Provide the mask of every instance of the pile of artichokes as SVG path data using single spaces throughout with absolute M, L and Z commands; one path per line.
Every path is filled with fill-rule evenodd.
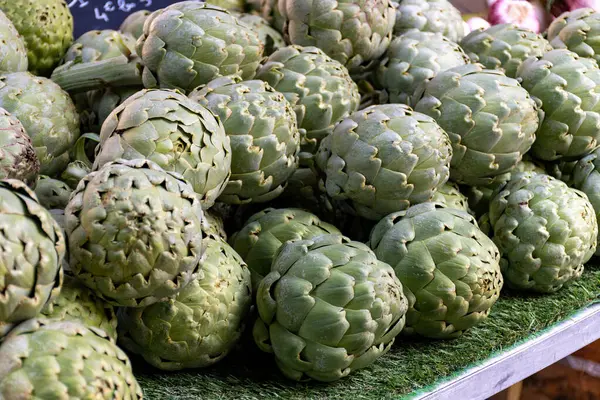
M 125 350 L 163 371 L 207 367 L 253 344 L 270 355 L 285 377 L 296 380 L 335 381 L 371 364 L 409 336 L 469 340 L 469 330 L 494 315 L 494 304 L 506 289 L 549 294 L 577 280 L 597 248 L 600 213 L 600 121 L 599 14 L 590 9 L 568 13 L 554 21 L 545 36 L 508 24 L 470 32 L 449 0 L 264 1 L 249 14 L 243 1 L 179 2 L 153 12 L 142 10 L 131 14 L 117 30 L 90 31 L 73 40 L 73 19 L 64 0 L 0 0 L 0 361 L 0 398 L 41 398 L 142 398 Z

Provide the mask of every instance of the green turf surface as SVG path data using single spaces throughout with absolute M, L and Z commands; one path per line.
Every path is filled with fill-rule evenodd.
M 271 357 L 258 351 L 252 342 L 244 342 L 240 349 L 212 368 L 171 373 L 149 369 L 141 359 L 132 359 L 137 377 L 144 390 L 145 398 L 150 400 L 177 399 L 332 399 L 336 398 L 369 399 L 400 398 L 411 392 L 425 388 L 484 360 L 492 355 L 516 344 L 554 324 L 593 302 L 600 300 L 600 267 L 588 267 L 581 280 L 553 295 L 522 295 L 505 290 L 486 321 L 458 339 L 447 341 L 434 341 L 410 339 L 398 337 L 393 349 L 372 366 L 355 372 L 348 377 L 332 384 L 310 383 L 296 383 L 285 379 L 278 371 Z

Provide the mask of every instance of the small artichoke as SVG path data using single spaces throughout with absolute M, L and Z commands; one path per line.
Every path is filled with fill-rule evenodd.
M 469 208 L 467 196 L 460 192 L 459 187 L 455 184 L 451 182 L 448 182 L 438 188 L 431 200 L 432 202 L 441 203 L 445 205 L 449 208 L 456 209 L 468 212 L 471 212 Z
M 231 146 L 222 124 L 210 111 L 178 92 L 167 90 L 143 90 L 128 98 L 109 115 L 102 126 L 94 164 L 95 171 L 107 163 L 121 158 L 129 160 L 143 158 L 151 160 L 164 169 L 182 174 L 200 196 L 204 207 L 209 208 L 226 187 L 231 171 Z
M 326 382 L 338 380 L 357 369 L 366 367 L 390 349 L 396 337 L 404 327 L 407 302 L 402 292 L 402 286 L 389 265 L 378 260 L 370 249 L 362 243 L 350 241 L 339 235 L 323 235 L 310 240 L 301 240 L 289 242 L 283 245 L 274 261 L 272 270 L 261 282 L 257 295 L 257 306 L 259 317 L 255 324 L 253 333 L 256 342 L 263 351 L 274 353 L 277 364 L 283 373 L 291 379 L 300 380 L 306 377 Z
M 241 14 L 237 16 L 239 21 L 249 26 L 252 30 L 256 32 L 261 42 L 265 44 L 264 55 L 268 56 L 278 49 L 286 46 L 285 40 L 279 31 L 270 26 L 270 25 L 265 19 L 258 15 L 250 14 Z
M 127 17 L 122 23 L 119 28 L 120 32 L 131 35 L 136 41 L 143 33 L 143 29 L 145 21 L 147 20 L 151 13 L 151 11 L 145 10 L 140 10 L 128 15 Z
M 72 61 L 80 63 L 86 63 L 114 58 L 124 54 L 128 55 L 135 52 L 135 40 L 130 36 L 118 31 L 109 29 L 105 30 L 93 30 L 85 33 L 72 43 L 61 61 L 62 64 Z
M 369 245 L 380 260 L 391 264 L 403 286 L 409 305 L 406 320 L 405 333 L 441 339 L 458 337 L 485 319 L 499 296 L 504 282 L 499 263 L 500 255 L 496 246 L 478 227 L 474 217 L 462 210 L 451 209 L 439 203 L 423 203 L 385 217 L 372 229 Z
M 208 237 L 204 239 L 206 251 L 198 276 L 173 298 L 142 308 L 120 308 L 119 313 L 119 343 L 134 353 L 142 355 L 147 362 L 156 367 L 165 370 L 205 367 L 216 363 L 225 357 L 239 340 L 245 327 L 244 323 L 252 301 L 250 273 L 240 256 L 222 239 L 215 237 Z
M 109 337 L 100 329 L 86 327 L 78 321 L 59 321 L 38 318 L 26 321 L 13 330 L 0 347 L 0 357 L 3 361 L 0 365 L 0 398 L 5 400 L 38 399 L 104 399 L 134 400 L 142 399 L 143 393 L 133 374 L 130 362 L 126 354 L 117 347 L 114 340 Z
M 333 200 L 347 203 L 361 217 L 377 221 L 389 213 L 406 209 L 412 204 L 430 201 L 438 187 L 447 182 L 452 149 L 448 136 L 432 118 L 414 111 L 404 104 L 389 104 L 372 106 L 354 113 L 338 125 L 332 134 L 323 140 L 316 158 L 319 169 L 325 173 L 324 184 L 326 192 Z
M 297 169 L 300 138 L 295 113 L 283 94 L 274 90 L 265 81 L 255 80 L 241 82 L 241 78 L 229 77 L 222 77 L 191 93 L 189 97 L 212 112 L 219 117 L 230 140 L 232 153 L 231 176 L 218 201 L 234 204 L 241 204 L 253 202 L 267 202 L 277 197 L 282 193 L 291 174 Z
M 80 118 L 81 130 L 87 132 L 94 132 L 99 133 L 104 122 L 113 110 L 119 106 L 130 97 L 144 88 L 141 86 L 125 86 L 119 87 L 93 90 L 83 93 L 78 93 L 72 96 L 79 113 Z
M 91 172 L 91 167 L 83 161 L 76 160 L 68 164 L 67 168 L 65 170 L 61 175 L 61 180 L 65 183 L 72 189 L 76 189 L 79 183 L 85 176 Z
M 509 286 L 520 289 L 546 293 L 556 292 L 564 285 L 581 275 L 585 264 L 596 251 L 598 231 L 598 226 L 593 208 L 585 194 L 569 187 L 563 182 L 545 174 L 518 173 L 503 187 L 498 189 L 490 204 L 489 218 L 494 241 L 500 250 L 502 256 L 501 265 L 503 274 Z
M 538 136 L 531 150 L 535 157 L 544 161 L 567 160 L 575 160 L 587 155 L 599 146 L 600 132 L 600 70 L 596 62 L 592 59 L 581 58 L 571 51 L 564 49 L 558 49 L 545 53 L 541 58 L 531 57 L 523 62 L 517 72 L 521 84 L 531 95 L 541 100 L 545 117 L 538 132 Z
M 0 47 L 0 73 L 25 72 L 28 68 L 28 62 L 26 49 L 23 39 L 13 24 L 1 10 L 0 12 L 0 42 L 3 44 Z
M 62 262 L 66 249 L 65 240 L 60 228 L 47 210 L 40 205 L 35 195 L 23 182 L 15 180 L 1 180 L 0 185 L 0 329 L 0 337 L 4 336 L 16 323 L 34 317 L 41 311 L 45 304 L 59 293 L 63 278 Z M 4 357 L 0 367 L 5 366 Z
M 516 79 L 506 77 L 503 72 L 496 70 L 486 70 L 479 64 L 466 64 L 440 73 L 426 84 L 424 96 L 415 107 L 415 110 L 433 117 L 448 134 L 452 143 L 453 150 L 450 177 L 454 182 L 474 186 L 491 184 L 497 176 L 510 171 L 530 148 L 535 140 L 540 120 L 538 105 Z
M 399 35 L 413 29 L 426 32 L 439 32 L 452 41 L 457 43 L 466 35 L 465 26 L 460 12 L 447 0 L 402 0 L 394 2 L 396 6 L 396 19 L 394 27 L 394 34 Z
M 600 63 L 600 12 L 591 8 L 580 8 L 564 13 L 554 20 L 550 25 L 547 32 L 548 39 L 553 48 L 558 49 L 567 49 L 576 53 L 581 57 L 592 58 Z
M 203 215 L 200 201 L 190 185 L 181 175 L 165 171 L 149 160 L 138 159 L 130 161 L 120 160 L 104 165 L 101 169 L 86 176 L 72 195 L 69 203 L 65 210 L 66 232 L 69 239 L 70 258 L 69 268 L 76 277 L 105 301 L 117 306 L 144 307 L 177 293 L 193 279 L 203 253 L 202 236 L 202 223 Z
M 20 121 L 12 116 L 5 110 L 0 107 L 0 179 L 15 179 L 23 181 L 30 186 L 34 186 L 37 181 L 40 168 L 40 164 L 31 140 Z
M 73 190 L 68 184 L 61 180 L 55 179 L 42 175 L 36 185 L 35 189 L 35 193 L 40 204 L 47 209 L 62 209 L 66 208 Z
M 502 24 L 493 26 L 487 29 L 480 29 L 473 31 L 461 41 L 460 45 L 473 62 L 482 64 L 486 69 L 502 69 L 508 77 L 516 78 L 517 70 L 524 60 L 530 57 L 541 57 L 545 53 L 553 49 L 549 42 L 540 34 L 513 24 Z
M 205 236 L 209 236 L 218 237 L 226 241 L 227 239 L 227 235 L 225 229 L 223 218 L 219 214 L 215 212 L 211 209 L 204 211 L 203 227 L 203 231 Z
M 257 287 L 260 280 L 270 272 L 272 263 L 279 248 L 288 241 L 293 240 L 310 239 L 314 237 L 326 234 L 341 234 L 336 227 L 322 221 L 315 215 L 299 209 L 280 209 L 268 208 L 250 217 L 240 231 L 236 232 L 229 241 L 234 250 L 242 257 L 247 264 L 252 274 L 253 287 Z

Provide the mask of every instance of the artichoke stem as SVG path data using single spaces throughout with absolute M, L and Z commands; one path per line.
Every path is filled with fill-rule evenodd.
M 66 91 L 72 93 L 82 92 L 110 87 L 117 87 L 135 85 L 142 85 L 142 71 L 143 67 L 139 59 L 131 60 L 124 56 L 100 61 L 85 63 L 77 63 L 69 62 L 55 69 L 51 77 L 53 81 Z

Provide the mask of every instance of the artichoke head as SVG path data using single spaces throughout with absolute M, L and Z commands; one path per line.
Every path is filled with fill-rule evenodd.
M 439 32 L 452 41 L 458 43 L 466 34 L 464 21 L 459 10 L 454 7 L 450 1 L 446 0 L 402 0 L 393 2 L 397 8 L 396 11 L 396 19 L 394 27 L 394 34 L 399 35 L 414 29 L 426 32 Z
M 31 140 L 20 121 L 12 116 L 5 110 L 0 107 L 0 179 L 15 179 L 20 180 L 33 187 L 37 181 L 40 168 L 40 164 Z
M 0 73 L 25 72 L 28 68 L 28 63 L 27 54 L 23 38 L 19 33 L 13 24 L 1 10 L 0 13 L 0 42 L 3 44 L 0 47 Z
M 47 209 L 62 209 L 66 208 L 73 190 L 68 184 L 61 180 L 55 179 L 42 175 L 36 185 L 35 192 L 40 204 Z
M 583 7 L 564 13 L 552 21 L 547 31 L 547 36 L 553 48 L 558 49 L 567 49 L 576 53 L 581 57 L 592 58 L 600 63 L 600 13 L 592 8 L 587 8 Z
M 119 27 L 119 31 L 125 34 L 129 34 L 131 36 L 136 40 L 143 34 L 143 30 L 144 24 L 147 19 L 151 13 L 151 11 L 145 10 L 140 10 L 133 13 L 129 14 Z

